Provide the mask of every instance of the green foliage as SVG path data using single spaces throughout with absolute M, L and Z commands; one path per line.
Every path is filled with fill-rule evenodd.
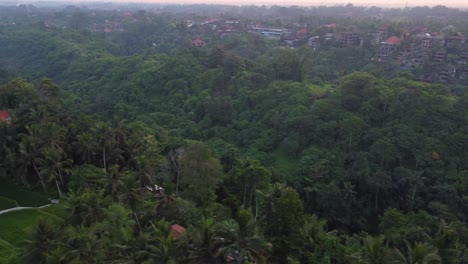
M 16 207 L 18 206 L 17 202 L 11 199 L 6 198 L 4 197 L 0 197 L 0 210 L 3 210 Z
M 25 240 L 29 237 L 29 232 L 35 225 L 43 220 L 47 220 L 53 222 L 51 223 L 59 224 L 63 222 L 63 219 L 51 214 L 44 212 L 39 209 L 27 209 L 25 210 L 15 211 L 0 215 L 0 225 L 1 229 L 0 233 L 0 237 L 14 246 L 18 246 Z
M 223 174 L 221 165 L 218 159 L 213 156 L 209 147 L 201 142 L 193 141 L 189 146 L 183 155 L 180 162 L 182 171 L 181 176 L 180 183 L 186 187 L 185 192 L 186 197 L 191 197 L 195 201 L 202 204 L 208 202 L 217 185 L 222 181 Z
M 7 264 L 12 263 L 16 260 L 18 252 L 10 243 L 2 239 L 0 239 L 0 263 L 5 263 Z
M 65 200 L 61 200 L 59 204 L 53 204 L 49 206 L 42 208 L 41 207 L 41 211 L 54 215 L 60 218 L 65 220 L 69 217 L 71 213 L 71 209 L 68 204 Z
M 308 47 L 294 49 L 275 47 L 276 43 L 248 33 L 226 34 L 221 38 L 201 22 L 205 17 L 193 9 L 195 24 L 189 28 L 181 17 L 175 18 L 168 7 L 158 14 L 142 11 L 123 13 L 115 11 L 66 10 L 44 17 L 55 22 L 48 26 L 33 15 L 17 15 L 20 5 L 12 15 L 0 16 L 1 21 L 16 20 L 16 27 L 9 21 L 0 27 L 0 81 L 0 110 L 7 109 L 12 115 L 12 124 L 0 123 L 0 174 L 7 182 L 0 184 L 0 209 L 22 206 L 39 206 L 60 195 L 66 197 L 58 204 L 40 209 L 18 211 L 0 215 L 0 262 L 25 263 L 220 263 L 230 260 L 240 263 L 466 263 L 468 253 L 467 209 L 468 176 L 467 96 L 461 84 L 451 90 L 448 86 L 418 82 L 391 63 L 369 64 L 374 48 L 364 42 L 363 47 L 332 47 L 338 43 L 322 41 L 315 51 Z M 334 8 L 329 18 L 326 8 L 301 12 L 300 8 L 262 7 L 248 12 L 249 20 L 260 20 L 283 27 L 306 24 L 309 32 L 323 37 L 327 30 L 320 24 L 337 23 L 337 32 L 355 30 L 354 24 L 372 32 L 385 20 L 369 20 L 365 14 L 380 15 L 383 11 L 374 7 L 367 10 L 348 5 Z M 396 22 L 388 33 L 398 35 L 415 22 Z M 178 240 L 173 237 L 172 224 L 186 226 L 187 232 Z M 200 49 L 188 46 L 195 36 L 207 40 L 208 47 Z M 112 32 L 97 33 L 103 21 L 116 21 Z M 233 32 L 245 29 L 246 20 L 232 26 Z M 305 14 L 309 12 L 322 12 L 313 22 Z M 243 15 L 240 8 L 235 13 L 215 12 L 221 16 Z M 439 22 L 422 23 L 435 32 Z M 335 16 L 339 12 L 353 13 L 352 19 Z M 33 80 L 14 79 L 6 84 L 7 78 L 18 75 Z M 298 15 L 299 22 L 289 18 L 288 12 Z M 436 6 L 433 10 L 445 14 L 446 10 Z
M 0 185 L 0 192 L 4 198 L 9 199 L 16 201 L 19 206 L 23 206 L 27 207 L 32 206 L 32 207 L 45 205 L 49 203 L 48 199 L 50 196 L 48 194 L 30 190 L 25 188 L 18 185 L 3 181 L 2 181 Z

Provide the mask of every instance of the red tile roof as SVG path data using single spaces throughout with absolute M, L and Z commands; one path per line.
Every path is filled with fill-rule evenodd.
M 297 35 L 298 34 L 306 35 L 308 33 L 307 28 L 302 28 L 304 29 L 299 29 L 301 30 L 297 31 Z
M 0 121 L 5 122 L 8 124 L 12 123 L 11 122 L 11 116 L 8 111 L 4 110 L 0 110 Z
M 205 41 L 204 41 L 200 39 L 196 39 L 192 41 L 192 44 L 196 46 L 204 46 L 206 44 Z
M 172 235 L 173 239 L 177 239 L 183 236 L 185 232 L 185 228 L 177 224 L 172 224 L 171 227 Z
M 401 43 L 401 39 L 395 36 L 393 36 L 389 38 L 386 40 L 382 42 L 386 43 L 399 44 Z

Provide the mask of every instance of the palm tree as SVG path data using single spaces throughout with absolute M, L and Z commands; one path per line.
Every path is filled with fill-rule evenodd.
M 384 237 L 385 236 L 381 235 L 377 237 L 373 237 L 369 235 L 364 239 L 364 243 L 369 263 L 370 264 L 378 264 L 382 263 L 386 254 L 386 249 L 384 245 Z
M 252 262 L 261 264 L 266 263 L 267 257 L 271 251 L 272 245 L 256 235 L 255 221 L 252 215 L 250 219 L 246 219 L 236 222 L 231 220 L 229 221 L 225 221 L 216 233 L 215 240 L 219 248 L 217 255 L 223 256 L 225 258 L 229 257 L 234 259 L 238 263 Z
M 161 220 L 153 224 L 151 222 L 151 229 L 150 237 L 146 253 L 152 261 L 163 264 L 170 263 L 175 263 L 176 256 L 177 240 L 174 240 L 171 228 L 170 223 L 163 220 Z
M 41 220 L 34 228 L 32 234 L 31 240 L 26 240 L 25 242 L 23 258 L 24 263 L 50 263 L 48 262 L 52 249 L 55 247 L 58 233 L 58 228 L 51 223 L 44 220 Z
M 124 185 L 124 173 L 120 172 L 118 166 L 114 165 L 109 168 L 109 171 L 107 175 L 107 184 L 104 190 L 104 194 L 106 195 L 110 195 L 114 202 L 118 202 L 118 196 Z
M 406 243 L 407 251 L 405 256 L 400 250 L 395 248 L 392 252 L 385 257 L 385 263 L 406 264 L 437 264 L 441 263 L 441 259 L 438 253 L 438 249 L 425 243 L 416 242 L 413 248 L 407 241 Z
M 62 194 L 60 186 L 64 187 L 64 183 L 63 174 L 65 173 L 69 173 L 71 164 L 72 164 L 73 160 L 69 159 L 64 159 L 63 156 L 64 154 L 62 150 L 63 149 L 54 148 L 50 148 L 50 147 L 44 150 L 45 160 L 43 168 L 40 173 L 47 176 L 49 181 L 55 181 L 56 186 L 61 198 Z
M 301 228 L 302 230 L 301 234 L 304 236 L 302 237 L 304 248 L 306 252 L 310 252 L 314 249 L 316 244 L 319 243 L 320 239 L 327 234 L 324 229 L 326 222 L 326 220 L 320 219 L 315 215 L 311 215 L 313 216 L 306 217 L 304 224 Z
M 104 213 L 103 211 L 101 197 L 99 197 L 99 194 L 94 191 L 86 190 L 80 194 L 76 194 L 72 191 L 68 193 L 69 199 L 68 199 L 72 209 L 72 213 L 69 221 L 73 224 L 81 224 L 89 226 L 103 218 Z
M 19 156 L 17 161 L 18 167 L 18 173 L 26 175 L 29 169 L 33 169 L 37 176 L 41 184 L 44 191 L 46 190 L 46 185 L 44 180 L 39 170 L 39 166 L 43 164 L 44 160 L 42 158 L 42 143 L 39 138 L 34 135 L 24 135 L 21 137 L 21 141 L 19 145 Z
M 196 228 L 189 230 L 188 235 L 188 239 L 192 242 L 188 245 L 189 247 L 189 258 L 196 263 L 219 263 L 218 252 L 218 246 L 215 242 L 216 226 L 212 219 L 206 218 L 202 218 L 200 225 Z
M 78 155 L 81 160 L 81 162 L 86 163 L 84 164 L 90 163 L 95 153 L 97 147 L 96 144 L 93 139 L 93 135 L 91 133 L 85 132 L 76 137 L 76 141 L 72 143 L 74 149 L 76 154 Z
M 128 206 L 132 211 L 133 216 L 134 216 L 138 226 L 140 234 L 142 234 L 142 229 L 137 212 L 138 208 L 145 202 L 144 198 L 141 195 L 142 190 L 145 190 L 139 186 L 139 182 L 134 175 L 128 175 L 124 178 L 122 188 L 122 194 L 119 195 L 119 200 L 124 204 Z
M 82 225 L 75 226 L 77 227 L 71 226 L 68 227 L 63 234 L 63 238 L 64 242 L 63 244 L 65 248 L 63 249 L 64 253 L 61 259 L 61 263 L 103 263 L 105 256 L 104 252 L 100 244 L 100 242 L 96 234 L 96 230 L 95 226 L 86 227 Z
M 104 170 L 107 171 L 107 162 L 110 149 L 111 149 L 115 142 L 115 137 L 112 129 L 109 124 L 100 122 L 101 123 L 96 123 L 92 130 L 93 133 L 97 144 L 96 144 L 101 151 L 102 153 L 102 161 Z

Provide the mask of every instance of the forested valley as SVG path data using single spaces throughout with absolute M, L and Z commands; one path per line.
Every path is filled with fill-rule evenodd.
M 39 7 L 22 5 L 0 7 L 0 113 L 4 114 L 0 128 L 0 211 L 22 206 L 35 207 L 0 214 L 0 263 L 385 263 L 468 263 L 468 93 L 466 80 L 457 74 L 447 81 L 422 82 L 417 75 L 431 67 L 403 70 L 394 62 L 372 63 L 375 48 L 370 45 L 312 46 L 289 47 L 281 44 L 285 37 L 277 40 L 238 29 L 254 22 L 286 27 L 306 22 L 308 31 L 325 35 L 326 28 L 319 25 L 338 21 L 345 31 L 360 27 L 370 29 L 385 23 L 393 24 L 392 34 L 422 23 L 436 29 L 447 22 L 468 33 L 468 12 L 442 7 L 386 10 L 348 6 L 311 9 L 276 7 L 170 6 L 153 8 L 149 6 L 102 7 L 97 4 L 86 8 L 73 6 Z M 212 18 L 213 14 L 233 23 L 231 33 L 221 35 L 210 23 L 191 25 Z M 454 15 L 441 22 L 430 17 L 444 12 Z M 467 49 L 466 45 L 447 51 L 454 57 Z M 203 45 L 195 46 L 193 39 L 204 39 Z M 350 12 L 356 16 L 341 16 Z

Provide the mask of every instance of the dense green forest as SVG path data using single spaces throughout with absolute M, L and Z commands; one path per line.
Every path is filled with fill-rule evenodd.
M 122 21 L 123 30 L 108 34 L 86 30 L 90 24 L 117 16 L 112 12 L 80 10 L 71 14 L 51 12 L 55 26 L 46 26 L 21 13 L 14 15 L 26 22 L 13 26 L 4 22 L 0 29 L 0 108 L 11 115 L 11 122 L 0 122 L 0 209 L 48 204 L 46 197 L 59 199 L 58 205 L 0 214 L 0 263 L 409 263 L 468 263 L 468 166 L 468 93 L 462 83 L 454 86 L 416 81 L 412 74 L 391 65 L 376 66 L 368 63 L 370 50 L 357 47 L 331 48 L 317 52 L 307 46 L 295 49 L 281 47 L 260 36 L 240 32 L 221 38 L 202 28 L 188 28 L 173 16 L 139 11 L 135 20 Z M 202 48 L 192 47 L 190 40 L 201 35 L 210 40 L 210 45 Z M 174 235 L 174 224 L 187 228 L 180 237 Z

